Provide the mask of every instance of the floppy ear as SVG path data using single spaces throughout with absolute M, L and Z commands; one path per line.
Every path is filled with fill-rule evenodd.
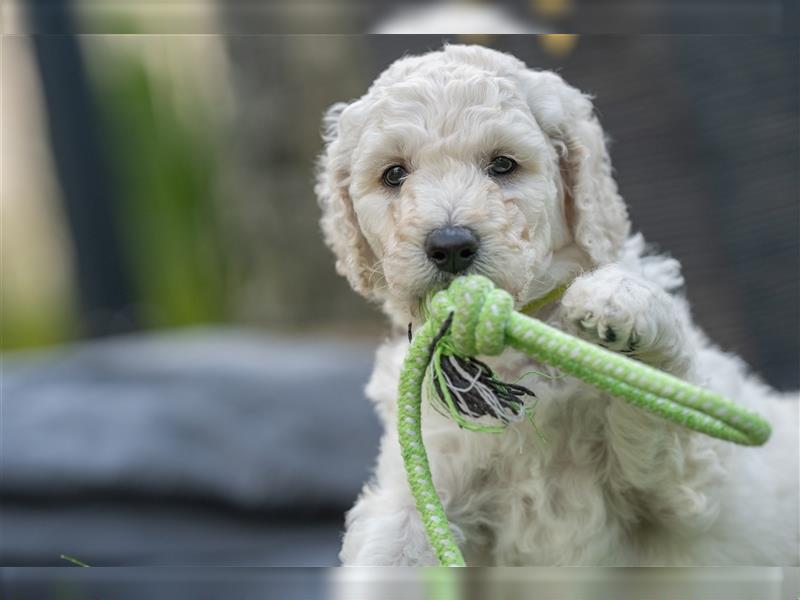
M 377 260 L 360 228 L 349 192 L 350 170 L 350 159 L 353 149 L 348 147 L 340 132 L 340 119 L 343 112 L 347 107 L 347 103 L 337 103 L 328 110 L 323 120 L 323 137 L 326 143 L 325 149 L 319 158 L 315 191 L 322 211 L 321 226 L 326 243 L 333 251 L 336 257 L 336 271 L 346 277 L 354 290 L 369 299 L 374 299 L 373 271 Z
M 590 98 L 564 82 L 562 78 L 551 72 L 528 70 L 526 74 L 526 91 L 529 105 L 537 121 L 551 140 L 559 155 L 564 192 L 565 213 L 576 243 L 597 266 L 616 260 L 630 231 L 630 223 L 626 207 L 617 190 L 602 128 L 594 113 Z

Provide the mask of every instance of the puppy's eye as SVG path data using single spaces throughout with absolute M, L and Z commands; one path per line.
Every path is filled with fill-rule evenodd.
M 489 166 L 489 173 L 493 175 L 504 175 L 512 172 L 517 167 L 517 163 L 511 158 L 504 156 L 498 156 L 493 158 Z
M 382 180 L 384 184 L 390 187 L 397 187 L 401 185 L 408 174 L 405 168 L 400 165 L 394 165 L 385 170 L 382 176 Z

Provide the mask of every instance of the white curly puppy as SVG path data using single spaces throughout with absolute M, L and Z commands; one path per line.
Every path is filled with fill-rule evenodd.
M 603 134 L 588 97 L 549 72 L 531 70 L 512 56 L 477 46 L 446 46 L 443 50 L 396 61 L 354 103 L 334 105 L 325 119 L 327 146 L 321 158 L 317 186 L 325 238 L 337 256 L 337 268 L 357 292 L 383 305 L 399 334 L 379 348 L 375 370 L 367 389 L 386 427 L 375 475 L 347 516 L 341 559 L 347 565 L 420 565 L 436 563 L 406 482 L 395 429 L 395 396 L 401 362 L 408 345 L 404 331 L 409 322 L 420 326 L 419 299 L 462 273 L 481 273 L 512 294 L 518 308 L 562 284 L 570 284 L 565 296 L 536 315 L 551 324 L 712 389 L 765 415 L 774 427 L 772 439 L 762 448 L 743 448 L 677 427 L 569 377 L 525 379 L 537 394 L 536 421 L 546 443 L 528 423 L 518 424 L 502 435 L 467 432 L 426 405 L 422 420 L 434 479 L 468 564 L 479 565 L 798 565 L 798 403 L 761 383 L 739 359 L 715 348 L 692 323 L 685 301 L 674 294 L 682 284 L 679 264 L 673 259 L 646 255 L 641 235 L 630 237 L 627 212 L 614 181 Z M 506 381 L 542 366 L 511 350 L 488 361 Z

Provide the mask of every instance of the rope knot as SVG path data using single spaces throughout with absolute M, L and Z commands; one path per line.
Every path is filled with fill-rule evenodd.
M 505 346 L 506 328 L 513 311 L 513 299 L 506 291 L 496 288 L 488 278 L 478 275 L 454 279 L 449 288 L 436 294 L 432 302 L 432 317 L 439 329 L 452 312 L 453 316 L 450 339 L 457 353 L 462 356 L 496 355 L 502 352 Z

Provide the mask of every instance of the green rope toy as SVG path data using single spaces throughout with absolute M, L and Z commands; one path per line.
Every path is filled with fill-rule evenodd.
M 444 408 L 462 427 L 483 432 L 498 432 L 529 414 L 523 396 L 534 394 L 525 387 L 498 381 L 487 365 L 471 357 L 478 355 L 497 355 L 509 346 L 666 419 L 711 436 L 743 445 L 763 445 L 770 435 L 770 425 L 758 415 L 718 395 L 643 364 L 566 334 L 535 319 L 514 311 L 512 297 L 481 275 L 455 279 L 449 288 L 436 294 L 430 304 L 430 318 L 415 335 L 404 361 L 399 383 L 398 433 L 409 484 L 429 540 L 442 566 L 466 566 L 452 535 L 444 509 L 434 487 L 421 429 L 421 404 L 423 384 L 430 369 L 429 383 Z M 477 420 L 489 416 L 502 424 L 495 426 Z

